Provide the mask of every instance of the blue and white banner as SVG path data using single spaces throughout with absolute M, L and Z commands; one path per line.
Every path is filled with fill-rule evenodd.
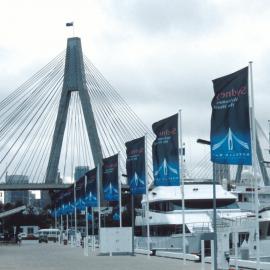
M 84 200 L 85 196 L 85 176 L 81 176 L 77 182 L 76 180 L 75 190 L 76 188 L 76 208 L 80 210 L 84 210 L 85 206 Z
M 63 214 L 68 214 L 73 211 L 70 210 L 72 210 L 72 206 L 74 206 L 74 185 L 72 184 L 71 186 L 63 191 Z
M 179 154 L 178 131 L 178 113 L 172 116 L 155 123 L 151 126 L 156 136 L 152 146 L 153 167 L 154 175 L 154 184 L 157 186 L 180 186 L 179 165 Z
M 126 146 L 126 151 L 127 157 L 126 162 L 126 166 L 128 182 L 132 194 L 146 194 L 146 186 L 145 163 L 145 137 L 143 137 L 130 141 L 125 144 Z
M 103 159 L 102 174 L 102 181 L 103 187 L 104 199 L 107 201 L 117 201 L 119 200 L 119 196 L 118 169 L 118 154 L 113 156 Z
M 251 165 L 252 161 L 251 156 L 251 140 L 250 129 L 249 108 L 248 85 L 248 67 L 245 68 L 226 76 L 213 80 L 214 91 L 215 95 L 212 101 L 211 133 L 211 159 L 214 163 L 227 164 Z
M 95 207 L 97 207 L 98 203 L 97 202 L 97 168 L 94 168 L 86 173 L 87 180 L 85 198 L 85 202 L 86 206 Z

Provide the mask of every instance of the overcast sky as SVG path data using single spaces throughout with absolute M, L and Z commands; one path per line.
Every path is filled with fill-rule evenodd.
M 269 113 L 270 49 L 270 1 L 250 0 L 208 0 L 106 0 L 56 0 L 10 0 L 1 2 L 0 17 L 0 99 L 4 98 L 66 47 L 66 38 L 73 34 L 71 28 L 65 28 L 65 22 L 74 21 L 75 27 L 75 35 L 81 37 L 84 52 L 140 117 L 149 126 L 154 122 L 175 113 L 181 108 L 183 112 L 183 126 L 184 140 L 187 144 L 187 161 L 198 160 L 207 152 L 207 148 L 196 144 L 197 137 L 209 139 L 211 110 L 210 103 L 213 96 L 212 79 L 228 74 L 246 66 L 250 60 L 254 61 L 254 80 L 256 115 L 267 133 L 267 121 L 270 117 Z

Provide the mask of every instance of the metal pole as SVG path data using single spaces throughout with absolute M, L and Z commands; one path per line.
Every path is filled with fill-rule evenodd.
M 101 213 L 100 209 L 101 211 L 100 195 L 100 166 L 98 163 L 97 170 L 97 189 L 98 205 L 98 227 L 99 243 L 99 249 L 100 247 L 100 239 L 101 233 L 100 235 L 101 223 Z
M 63 218 L 61 213 L 60 220 L 61 224 L 60 225 L 60 229 L 61 227 L 60 232 L 60 245 L 62 243 L 63 233 Z
M 259 236 L 260 238 L 259 231 L 259 217 L 258 196 L 258 182 L 257 173 L 258 175 L 256 156 L 256 131 L 255 114 L 254 99 L 253 82 L 252 61 L 249 62 L 250 83 L 249 87 L 250 95 L 250 110 L 251 118 L 252 148 L 252 167 L 254 176 L 255 188 L 255 207 L 256 227 L 256 269 L 259 270 L 260 268 L 260 249 Z
M 204 240 L 201 240 L 201 270 L 205 270 L 205 246 L 204 248 L 205 245 Z
M 268 137 L 269 141 L 269 147 L 268 151 L 270 155 L 270 120 L 268 120 L 269 128 L 269 139 Z
M 235 270 L 236 270 L 240 269 L 238 267 L 238 232 L 235 232 L 234 236 L 235 240 Z
M 132 214 L 131 212 L 132 220 L 132 255 L 134 255 L 134 226 L 135 228 L 134 223 L 134 196 L 135 195 L 131 194 L 131 210 Z
M 213 269 L 216 270 L 217 270 L 217 217 L 216 200 L 216 174 L 215 165 L 213 162 L 213 227 L 214 233 L 213 248 L 213 255 L 214 257 L 212 261 L 213 261 Z M 211 247 L 212 249 L 212 246 Z
M 146 211 L 145 215 L 147 228 L 147 257 L 149 260 L 150 256 L 150 232 L 149 215 L 149 201 L 148 184 L 148 157 L 147 152 L 148 146 L 147 148 L 148 137 L 146 133 L 145 136 L 145 174 L 146 180 L 145 178 L 146 192 Z
M 86 233 L 85 236 L 86 234 L 85 239 L 85 248 L 84 246 L 85 250 L 85 255 L 88 256 L 88 208 L 86 205 L 85 210 L 85 229 Z
M 214 257 L 215 259 L 214 251 L 215 251 L 213 247 L 214 245 L 214 240 L 211 240 L 211 270 L 215 270 L 215 260 Z
M 95 235 L 94 232 L 95 224 L 94 211 L 93 207 L 91 207 L 92 221 L 92 251 L 96 250 L 95 249 L 94 244 L 95 246 L 94 235 Z
M 56 208 L 54 214 L 55 212 L 55 230 L 57 227 L 57 219 Z
M 182 112 L 183 111 L 179 110 L 178 115 L 178 131 L 180 151 L 180 155 L 179 174 L 179 182 L 181 186 L 182 196 L 182 241 L 183 259 L 183 263 L 186 264 L 186 243 L 185 224 L 185 208 L 184 189 L 183 169 L 183 152 L 182 133 Z
M 75 231 L 75 240 L 77 246 L 77 216 L 76 201 L 76 181 L 75 179 L 74 186 L 74 215 Z
M 85 243 L 84 241 L 85 245 L 84 247 L 85 249 L 85 255 L 88 256 L 88 208 L 86 204 L 85 211 Z M 86 174 L 85 177 L 85 194 L 86 194 L 87 178 Z
M 122 226 L 122 201 L 121 188 L 121 184 L 120 169 L 120 151 L 118 154 L 118 177 L 119 193 L 119 209 L 120 225 L 120 229 Z
M 66 228 L 67 240 L 67 244 L 68 242 L 69 236 L 68 238 L 69 234 L 68 232 L 69 228 L 69 223 L 68 214 L 66 214 Z

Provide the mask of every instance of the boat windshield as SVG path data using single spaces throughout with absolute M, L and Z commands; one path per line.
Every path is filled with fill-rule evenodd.
M 177 210 L 181 210 L 182 208 L 182 201 L 180 200 L 174 200 L 170 201 L 166 201 L 152 202 L 149 206 L 151 211 L 160 211 L 165 212 Z M 213 209 L 213 200 L 209 199 L 204 199 L 200 200 L 196 199 L 197 200 L 185 200 L 185 209 L 188 210 Z M 218 209 L 238 209 L 239 207 L 236 202 L 235 199 L 218 199 L 217 198 L 216 203 Z

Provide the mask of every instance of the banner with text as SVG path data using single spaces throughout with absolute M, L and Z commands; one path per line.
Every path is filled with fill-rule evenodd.
M 85 176 L 83 176 L 79 178 L 80 179 L 76 181 L 76 187 L 75 185 L 76 191 L 76 208 L 82 210 L 84 210 L 85 206 L 84 200 L 85 194 Z
M 154 184 L 157 186 L 176 186 L 180 185 L 179 168 L 179 159 L 178 126 L 178 113 L 172 116 L 155 123 L 151 126 L 156 136 L 152 146 L 153 167 L 154 175 Z
M 145 194 L 146 192 L 146 183 L 145 156 L 145 137 L 143 137 L 127 142 L 126 143 L 126 152 L 127 156 L 126 163 L 126 167 L 128 182 L 132 194 Z
M 224 164 L 228 164 L 251 165 L 251 139 L 250 130 L 249 107 L 248 84 L 248 67 L 226 76 L 213 80 L 214 91 L 215 95 L 212 101 L 211 134 L 211 160 L 216 163 Z
M 118 187 L 119 189 L 118 176 L 118 154 L 113 156 L 103 159 L 102 174 L 102 182 L 103 186 L 104 198 L 107 201 L 118 201 L 119 199 L 119 192 Z
M 97 207 L 97 168 L 94 168 L 86 173 L 87 181 L 86 187 L 85 202 L 86 205 L 92 207 Z

